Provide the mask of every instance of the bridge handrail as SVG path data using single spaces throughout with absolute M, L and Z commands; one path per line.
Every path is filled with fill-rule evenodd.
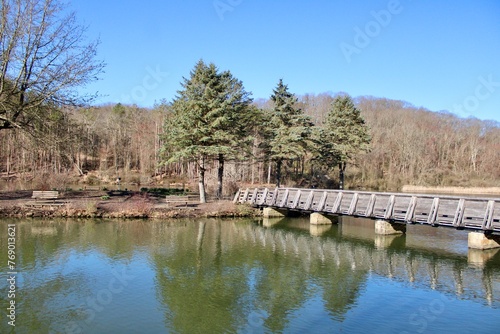
M 362 217 L 395 221 L 401 221 L 405 223 L 422 223 L 436 226 L 440 225 L 466 229 L 481 230 L 489 233 L 494 232 L 500 233 L 500 198 L 486 198 L 463 196 L 454 196 L 435 194 L 424 194 L 376 192 L 349 190 L 317 189 L 287 188 L 248 188 L 239 190 L 233 199 L 235 203 L 242 203 L 246 202 L 256 206 L 264 206 L 288 209 L 300 211 L 317 212 L 328 214 L 348 215 Z M 315 194 L 322 197 L 319 202 L 314 202 Z
M 316 188 L 312 189 L 301 188 L 287 187 L 278 187 L 280 188 L 266 188 L 273 190 L 275 189 L 282 190 L 286 189 L 291 190 L 300 190 L 324 192 L 332 192 L 339 193 L 337 192 L 350 193 L 368 194 L 393 195 L 404 196 L 409 197 L 416 196 L 424 198 L 433 198 L 438 197 L 444 199 L 462 199 L 483 201 L 486 200 L 491 200 L 500 201 L 500 197 L 479 197 L 467 195 L 459 196 L 455 195 L 437 194 L 415 193 L 382 192 L 378 192 L 361 190 L 351 190 L 329 189 Z M 264 187 L 257 187 L 257 189 L 267 189 Z M 247 188 L 250 189 L 256 189 L 254 188 Z

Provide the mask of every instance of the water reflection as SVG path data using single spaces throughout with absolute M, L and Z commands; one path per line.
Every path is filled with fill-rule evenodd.
M 156 225 L 155 239 L 164 240 L 165 244 L 156 243 L 153 257 L 157 272 L 157 278 L 162 301 L 171 311 L 167 319 L 176 331 L 191 333 L 202 327 L 208 332 L 234 332 L 243 330 L 251 321 L 262 322 L 263 326 L 273 332 L 283 331 L 288 326 L 292 313 L 301 308 L 310 297 L 320 293 L 329 313 L 336 317 L 341 317 L 355 300 L 359 289 L 366 277 L 363 271 L 353 269 L 349 263 L 341 262 L 333 268 L 326 266 L 325 257 L 317 257 L 315 251 L 311 251 L 311 239 L 306 235 L 298 236 L 289 231 L 267 229 L 251 224 L 243 224 L 236 222 L 201 221 L 172 230 L 161 225 Z
M 482 251 L 471 249 L 467 251 L 467 234 L 462 231 L 447 229 L 438 229 L 426 226 L 417 226 L 410 228 L 407 235 L 399 235 L 381 236 L 374 233 L 373 222 L 369 220 L 343 217 L 340 225 L 322 227 L 321 238 L 309 238 L 305 235 L 293 233 L 290 229 L 303 230 L 309 228 L 311 236 L 317 236 L 318 232 L 309 224 L 307 219 L 300 220 L 296 219 L 290 224 L 286 218 L 274 223 L 273 229 L 264 230 L 265 241 L 261 238 L 261 246 L 271 243 L 283 246 L 281 251 L 285 252 L 291 248 L 297 253 L 308 255 L 301 259 L 323 259 L 338 266 L 343 264 L 359 270 L 407 282 L 416 285 L 454 294 L 461 298 L 485 300 L 489 304 L 498 306 L 500 299 L 500 281 L 497 276 L 500 271 L 500 249 Z M 299 249 L 302 238 L 308 238 L 307 248 Z
M 66 333 L 152 332 L 205 333 L 268 331 L 272 332 L 297 331 L 313 323 L 325 329 L 349 320 L 351 310 L 358 307 L 360 297 L 373 277 L 386 277 L 404 284 L 411 288 L 430 289 L 444 293 L 458 300 L 470 300 L 496 309 L 500 304 L 500 260 L 498 251 L 471 253 L 441 237 L 436 229 L 425 230 L 419 235 L 393 236 L 375 236 L 372 222 L 354 219 L 330 226 L 311 226 L 307 220 L 286 218 L 255 222 L 246 220 L 225 221 L 210 219 L 171 221 L 108 221 L 72 220 L 50 221 L 3 221 L 0 225 L 0 248 L 7 249 L 7 224 L 15 222 L 17 226 L 17 253 L 19 321 L 15 332 Z M 5 302 L 7 257 L 1 256 L 2 273 L 0 284 L 2 306 Z M 383 305 L 395 312 L 401 311 L 397 305 Z M 0 326 L 1 332 L 9 330 L 4 321 Z

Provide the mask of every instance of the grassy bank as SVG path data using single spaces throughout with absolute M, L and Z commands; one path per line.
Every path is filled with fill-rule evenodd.
M 245 205 L 237 205 L 229 201 L 214 201 L 207 203 L 191 204 L 187 206 L 168 206 L 164 196 L 154 196 L 148 193 L 125 191 L 121 192 L 89 191 L 70 191 L 62 193 L 61 199 L 54 206 L 50 204 L 34 207 L 28 205 L 33 202 L 31 198 L 32 191 L 17 191 L 13 192 L 0 192 L 0 217 L 36 217 L 57 218 L 61 217 L 82 218 L 185 218 L 208 217 L 245 217 L 260 216 L 260 211 Z
M 430 187 L 420 186 L 406 185 L 402 187 L 402 192 L 409 193 L 437 193 L 454 194 L 477 195 L 500 195 L 500 187 Z

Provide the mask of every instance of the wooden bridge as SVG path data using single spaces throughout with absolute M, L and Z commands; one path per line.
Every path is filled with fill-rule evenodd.
M 257 207 L 269 208 L 265 215 L 285 215 L 290 211 L 297 211 L 311 214 L 311 223 L 328 223 L 328 216 L 335 215 L 345 215 L 366 218 L 375 219 L 382 224 L 379 228 L 380 234 L 388 234 L 405 232 L 404 224 L 426 224 L 434 226 L 443 226 L 479 232 L 481 235 L 472 235 L 472 238 L 479 238 L 477 246 L 469 237 L 469 247 L 485 249 L 499 247 L 498 236 L 500 232 L 500 198 L 485 198 L 416 194 L 355 191 L 288 188 L 248 188 L 239 190 L 234 198 L 234 203 L 248 203 Z

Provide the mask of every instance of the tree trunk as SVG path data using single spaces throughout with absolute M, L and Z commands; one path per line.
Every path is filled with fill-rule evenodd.
M 202 221 L 199 225 L 198 232 L 197 241 L 197 245 L 198 253 L 201 254 L 202 248 L 203 239 L 205 234 L 205 229 L 206 223 Z
M 281 183 L 281 171 L 282 161 L 283 160 L 279 159 L 276 164 L 276 187 L 280 187 Z
M 224 158 L 223 154 L 219 154 L 218 157 L 218 177 L 217 186 L 218 184 L 217 193 L 217 199 L 222 199 L 223 183 L 224 163 Z
M 6 165 L 7 181 L 9 181 L 10 169 L 11 162 L 10 158 L 11 154 L 10 136 L 10 132 L 9 132 L 6 137 L 7 146 L 6 153 Z
M 251 184 L 255 184 L 255 168 L 257 167 L 256 164 L 257 164 L 256 160 L 258 145 L 257 136 L 255 136 L 254 139 L 252 147 L 252 151 L 251 172 Z M 258 167 L 257 169 L 257 174 L 258 172 Z
M 271 179 L 272 165 L 270 160 L 269 163 L 268 168 L 267 181 L 268 186 L 271 182 Z
M 344 178 L 346 166 L 346 162 L 340 162 L 339 165 L 339 189 L 343 190 L 344 188 Z
M 200 203 L 206 203 L 206 199 L 205 186 L 204 181 L 205 175 L 204 158 L 200 159 L 200 162 L 198 170 L 199 185 L 200 199 Z

